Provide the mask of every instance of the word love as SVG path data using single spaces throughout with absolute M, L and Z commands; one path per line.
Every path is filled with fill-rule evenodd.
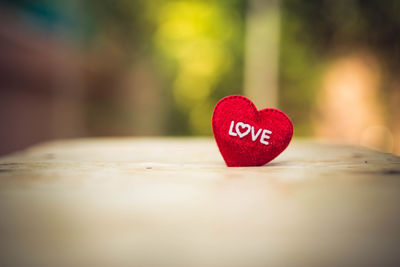
M 270 139 L 270 134 L 271 136 L 272 132 L 266 129 L 262 129 L 260 128 L 256 133 L 254 126 L 251 126 L 242 122 L 237 122 L 235 128 L 235 122 L 231 121 L 229 132 L 230 137 L 231 136 L 237 136 L 240 138 L 242 138 L 251 133 L 251 138 L 253 142 L 257 140 L 257 138 L 261 135 L 260 139 L 260 143 L 265 144 L 263 145 L 267 145 L 270 143 L 266 140 Z

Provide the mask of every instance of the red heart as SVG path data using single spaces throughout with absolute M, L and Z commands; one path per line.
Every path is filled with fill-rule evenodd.
M 237 95 L 226 97 L 220 100 L 215 107 L 212 120 L 212 124 L 214 136 L 220 151 L 228 167 L 251 166 L 261 166 L 271 161 L 284 151 L 289 144 L 293 135 L 293 125 L 289 118 L 282 112 L 276 109 L 263 109 L 258 111 L 254 104 L 248 98 Z

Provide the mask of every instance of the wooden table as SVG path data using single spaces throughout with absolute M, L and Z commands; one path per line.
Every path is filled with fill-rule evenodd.
M 303 140 L 294 140 L 287 150 L 271 163 L 262 167 L 226 168 L 213 139 L 169 138 L 112 139 L 90 139 L 70 140 L 46 143 L 21 152 L 0 158 L 0 266 L 248 266 L 400 266 L 400 158 L 390 154 L 385 154 L 361 148 Z

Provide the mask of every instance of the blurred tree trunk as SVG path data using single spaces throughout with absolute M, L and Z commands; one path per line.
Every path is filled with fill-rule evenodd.
M 278 72 L 279 40 L 280 18 L 280 9 L 279 0 L 250 0 L 247 14 L 246 29 L 245 68 L 245 80 L 244 91 L 245 95 L 252 99 L 259 109 L 269 107 L 277 107 L 278 103 Z

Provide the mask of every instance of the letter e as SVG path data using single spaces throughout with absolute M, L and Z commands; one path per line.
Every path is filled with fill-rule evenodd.
M 272 132 L 268 130 L 264 129 L 266 130 L 263 130 L 261 138 L 260 137 L 260 142 L 265 145 L 267 145 L 270 143 L 266 140 L 271 138 L 270 137 L 269 135 L 273 133 Z

